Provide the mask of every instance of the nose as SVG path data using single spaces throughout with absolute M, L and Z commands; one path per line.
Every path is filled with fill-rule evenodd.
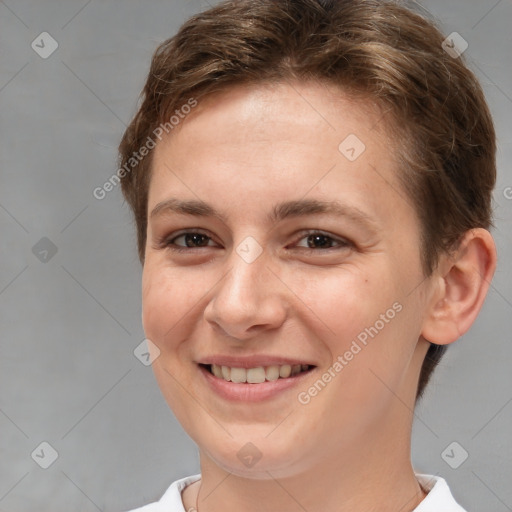
M 276 329 L 284 322 L 287 313 L 286 288 L 268 267 L 264 253 L 254 261 L 247 263 L 234 251 L 227 264 L 230 269 L 214 290 L 212 297 L 205 309 L 204 314 L 205 319 L 217 330 L 230 337 L 240 340 L 249 339 L 267 330 Z

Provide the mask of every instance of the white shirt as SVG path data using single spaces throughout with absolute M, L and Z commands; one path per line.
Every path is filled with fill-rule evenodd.
M 466 512 L 454 499 L 444 478 L 428 475 L 420 474 L 416 474 L 416 478 L 422 486 L 428 493 L 425 498 L 413 512 Z M 182 501 L 181 494 L 184 488 L 200 479 L 201 475 L 197 474 L 192 476 L 187 477 L 174 481 L 159 501 L 130 511 L 131 512 L 186 512 Z

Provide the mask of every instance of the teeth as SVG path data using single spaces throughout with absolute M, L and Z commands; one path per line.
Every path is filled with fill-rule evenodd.
M 247 381 L 247 372 L 245 369 L 241 368 L 231 368 L 231 371 L 230 380 L 235 383 L 242 383 Z
M 291 369 L 291 376 L 293 376 L 301 372 L 301 365 L 293 365 Z
M 212 371 L 215 376 L 219 378 L 223 378 L 223 375 L 222 368 L 227 368 L 225 367 L 221 367 L 217 365 L 212 365 L 211 368 Z M 229 368 L 228 369 L 229 371 Z
M 230 380 L 231 370 L 229 367 L 223 366 L 221 368 L 221 377 L 225 380 Z M 216 365 L 212 365 L 212 369 L 214 366 L 218 366 Z
M 309 369 L 310 365 L 289 365 L 261 367 L 250 368 L 250 369 L 222 366 L 213 364 L 209 366 L 211 371 L 217 378 L 219 378 L 236 383 L 262 383 L 266 381 L 274 381 L 280 378 L 287 378 L 298 374 Z
M 281 378 L 286 378 L 290 376 L 291 374 L 291 366 L 289 365 L 284 365 L 280 367 L 279 374 Z
M 258 368 L 253 368 L 246 370 L 247 382 L 250 383 L 261 383 L 265 382 L 266 375 L 265 370 L 263 367 L 256 367 Z
M 266 380 L 270 381 L 274 381 L 278 379 L 280 375 L 280 371 L 279 366 L 268 366 L 265 372 L 265 376 Z

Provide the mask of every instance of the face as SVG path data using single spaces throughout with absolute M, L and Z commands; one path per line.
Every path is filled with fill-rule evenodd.
M 160 352 L 152 365 L 160 387 L 175 415 L 206 457 L 218 466 L 237 474 L 265 478 L 269 470 L 275 476 L 287 476 L 308 469 L 327 459 L 387 449 L 394 435 L 407 436 L 418 376 L 426 346 L 419 342 L 429 289 L 420 265 L 420 228 L 415 210 L 398 183 L 394 144 L 387 136 L 380 111 L 364 102 L 348 98 L 338 89 L 322 84 L 237 87 L 202 100 L 174 132 L 155 147 L 148 201 L 149 216 L 143 276 L 143 324 L 146 335 Z M 247 455 L 262 458 L 252 466 Z

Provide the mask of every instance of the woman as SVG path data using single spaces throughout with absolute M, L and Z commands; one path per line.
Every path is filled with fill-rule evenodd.
M 137 509 L 143 511 L 295 510 L 318 511 L 462 511 L 442 478 L 415 474 L 410 461 L 410 440 L 414 407 L 447 346 L 468 330 L 481 308 L 496 266 L 496 252 L 491 234 L 491 195 L 495 182 L 495 138 L 493 124 L 479 84 L 462 61 L 454 40 L 446 40 L 427 19 L 393 2 L 354 0 L 241 0 L 221 3 L 185 23 L 176 36 L 163 43 L 154 55 L 141 106 L 120 144 L 121 165 L 118 172 L 126 199 L 135 215 L 142 272 L 143 323 L 158 383 L 172 411 L 199 448 L 201 473 L 174 482 L 159 502 Z

